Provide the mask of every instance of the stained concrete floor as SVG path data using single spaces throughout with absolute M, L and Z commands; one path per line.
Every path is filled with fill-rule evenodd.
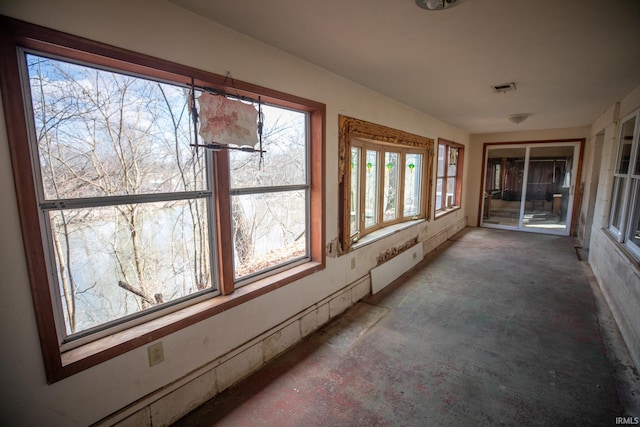
M 368 297 L 250 377 L 227 390 L 182 419 L 175 426 L 403 426 L 462 425 L 615 425 L 617 415 L 638 415 L 632 405 L 637 400 L 637 373 L 622 355 L 625 350 L 597 290 L 590 285 L 588 271 L 576 255 L 573 238 L 477 228 L 464 230 L 380 293 Z M 624 374 L 631 374 L 636 382 L 625 382 Z

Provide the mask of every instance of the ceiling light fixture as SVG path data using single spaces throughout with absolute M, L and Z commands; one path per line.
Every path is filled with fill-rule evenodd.
M 507 116 L 508 119 L 515 124 L 517 124 L 521 123 L 527 119 L 530 115 L 531 114 L 525 113 L 521 113 L 519 114 L 514 114 Z
M 427 10 L 437 10 L 444 9 L 451 6 L 457 0 L 416 0 L 416 4 L 420 7 Z

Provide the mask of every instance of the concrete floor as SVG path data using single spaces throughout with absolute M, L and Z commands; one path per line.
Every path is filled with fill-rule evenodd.
M 637 397 L 637 370 L 631 382 L 625 382 L 624 373 L 634 375 L 614 325 L 601 305 L 601 295 L 590 286 L 588 270 L 576 255 L 573 238 L 469 227 L 381 292 L 361 302 L 244 381 L 228 389 L 174 425 L 179 426 L 409 426 L 458 425 L 615 425 L 617 415 L 638 415 L 632 407 Z

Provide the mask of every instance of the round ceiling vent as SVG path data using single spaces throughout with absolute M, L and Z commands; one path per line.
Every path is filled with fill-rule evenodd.
M 424 9 L 431 10 L 438 10 L 446 8 L 451 6 L 457 0 L 416 0 L 416 4 L 420 7 Z

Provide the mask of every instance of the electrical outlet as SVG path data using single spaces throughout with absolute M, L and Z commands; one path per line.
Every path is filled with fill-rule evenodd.
M 149 366 L 151 367 L 160 363 L 164 361 L 164 356 L 163 345 L 162 341 L 154 344 L 148 347 L 148 352 Z
M 357 258 L 353 257 L 351 259 L 351 269 L 355 269 L 356 267 L 356 259 Z

